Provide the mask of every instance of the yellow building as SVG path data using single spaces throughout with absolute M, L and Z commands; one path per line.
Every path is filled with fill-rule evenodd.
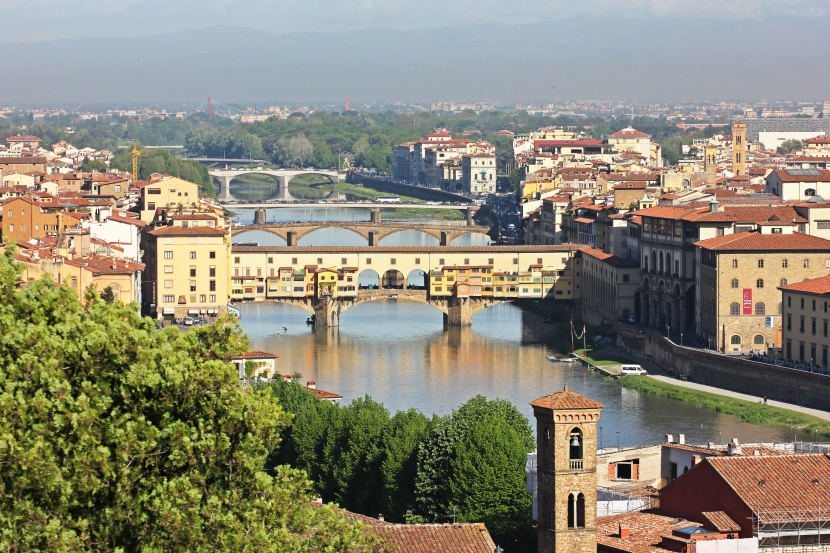
M 186 211 L 197 211 L 199 206 L 199 193 L 197 184 L 173 176 L 165 176 L 160 179 L 141 184 L 140 215 L 141 220 L 149 224 L 158 219 L 157 214 L 158 210 L 162 210 L 162 213 L 171 213 Z
M 218 220 L 214 219 L 212 226 L 205 224 L 193 226 L 190 219 L 170 221 L 174 224 L 154 228 L 145 233 L 146 243 L 145 259 L 147 264 L 144 281 L 144 294 L 145 313 L 158 318 L 167 318 L 191 316 L 216 316 L 224 313 L 228 304 L 230 279 L 229 260 L 231 244 L 229 232 L 217 226 Z
M 783 315 L 783 328 L 782 355 L 785 360 L 795 361 L 825 371 L 830 369 L 830 360 L 827 353 L 830 348 L 830 275 L 820 277 L 778 287 L 782 291 Z

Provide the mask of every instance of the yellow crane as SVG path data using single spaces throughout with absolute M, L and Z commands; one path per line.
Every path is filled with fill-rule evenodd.
M 135 145 L 134 143 L 132 153 L 132 172 L 133 180 L 136 181 L 138 180 L 138 158 L 141 154 L 141 150 L 138 150 L 136 143 Z

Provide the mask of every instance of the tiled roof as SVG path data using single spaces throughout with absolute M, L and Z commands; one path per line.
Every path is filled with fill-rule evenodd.
M 47 159 L 44 157 L 0 157 L 0 165 L 13 164 L 43 164 L 47 163 Z
M 660 547 L 663 535 L 671 535 L 674 530 L 679 528 L 700 525 L 686 520 L 649 513 L 636 511 L 628 513 L 597 518 L 597 539 L 598 549 L 624 553 L 650 553 L 655 552 L 664 553 L 667 551 Z M 619 529 L 621 525 L 630 531 L 629 537 L 625 538 L 620 537 Z
M 805 174 L 804 170 L 792 169 L 778 169 L 769 176 L 777 175 L 782 182 L 830 182 L 830 170 L 824 169 L 816 169 L 810 170 L 810 174 Z
M 825 276 L 813 279 L 808 279 L 801 282 L 793 283 L 778 287 L 778 289 L 785 291 L 803 292 L 823 295 L 826 294 L 830 294 L 830 275 Z
M 95 255 L 90 255 L 80 258 L 76 258 L 71 260 L 66 259 L 65 264 L 87 269 L 95 275 L 104 274 L 133 274 L 138 271 L 144 271 L 145 265 L 129 259 L 107 257 Z
M 791 205 L 767 206 L 730 206 L 716 212 L 705 211 L 692 213 L 682 219 L 701 222 L 714 222 L 718 221 L 744 223 L 758 223 L 777 220 L 783 223 L 806 223 L 807 219 L 799 215 Z
M 240 253 L 267 252 L 280 253 L 291 252 L 302 253 L 307 252 L 325 254 L 358 253 L 382 254 L 387 253 L 524 253 L 568 252 L 578 249 L 578 245 L 572 244 L 561 244 L 563 245 L 505 246 L 353 246 L 250 246 L 233 245 L 232 251 Z M 202 226 L 197 228 L 205 230 Z
M 609 138 L 647 138 L 650 136 L 643 132 L 630 127 L 627 127 L 610 135 Z
M 568 390 L 567 387 L 563 390 L 537 399 L 530 403 L 530 406 L 556 410 L 581 409 L 590 409 L 595 410 L 604 408 L 603 404 L 579 393 Z
M 696 242 L 694 245 L 708 250 L 731 251 L 830 251 L 830 240 L 801 233 L 783 234 L 762 234 L 758 232 L 744 232 L 740 233 L 722 236 Z
M 642 217 L 651 217 L 658 218 L 679 220 L 689 213 L 696 210 L 692 210 L 687 207 L 665 206 L 657 206 L 637 211 L 637 214 Z
M 307 390 L 311 391 L 315 396 L 321 399 L 342 399 L 342 395 L 331 392 L 326 391 L 315 388 L 307 388 Z
M 141 220 L 136 218 L 128 217 L 117 215 L 111 215 L 107 217 L 107 220 L 111 220 L 117 222 L 124 223 L 136 226 L 142 229 L 147 223 Z
M 766 512 L 778 511 L 779 513 L 789 511 L 789 515 L 794 517 L 803 516 L 816 520 L 818 509 L 826 509 L 830 502 L 830 457 L 826 454 L 807 454 L 803 455 L 771 456 L 729 456 L 704 459 L 701 465 L 709 463 L 746 505 L 764 520 Z
M 260 351 L 247 351 L 240 354 L 239 358 L 246 359 L 274 359 L 278 357 L 276 354 Z
M 583 253 L 614 267 L 626 268 L 632 268 L 639 267 L 639 263 L 637 260 L 625 259 L 619 257 L 605 252 L 603 250 L 589 246 L 582 246 L 580 249 Z
M 710 511 L 708 512 L 702 512 L 703 517 L 709 522 L 714 529 L 720 532 L 737 532 L 741 531 L 741 527 L 728 515 L 722 511 Z
M 150 231 L 150 234 L 157 236 L 223 236 L 228 234 L 228 231 L 215 227 L 190 227 L 168 226 L 163 226 Z

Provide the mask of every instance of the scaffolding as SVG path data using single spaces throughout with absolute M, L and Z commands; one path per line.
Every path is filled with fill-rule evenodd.
M 823 505 L 819 502 L 816 506 L 808 507 L 780 507 L 775 509 L 761 510 L 753 509 L 753 531 L 759 542 L 759 548 L 763 548 L 765 553 L 820 553 L 830 552 L 830 506 Z

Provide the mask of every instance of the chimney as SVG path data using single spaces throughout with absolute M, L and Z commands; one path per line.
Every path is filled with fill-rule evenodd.
M 307 382 L 307 388 L 310 389 L 316 389 L 316 383 L 314 380 L 310 380 L 308 381 Z
M 384 516 L 382 513 L 377 516 L 379 517 L 377 517 L 380 522 L 384 522 L 385 521 Z
M 665 437 L 665 443 L 669 444 L 674 443 L 674 438 L 672 434 L 666 434 Z
M 619 527 L 619 536 L 621 539 L 625 539 L 630 538 L 630 528 L 627 526 L 622 525 L 624 524 L 620 524 Z
M 699 455 L 694 455 L 693 454 L 691 463 L 692 467 L 693 467 L 697 465 L 701 462 L 701 456 Z
M 741 448 L 739 442 L 735 437 L 728 445 L 727 451 L 727 455 L 733 456 L 737 455 L 741 455 Z
M 685 434 L 679 434 L 678 437 L 678 441 L 677 443 L 681 445 L 685 445 L 686 441 L 685 440 Z
M 313 503 L 322 504 L 323 502 L 321 495 L 318 494 L 313 501 Z
M 719 211 L 718 202 L 715 196 L 714 195 L 710 201 L 709 207 L 710 205 L 709 211 L 712 212 L 717 212 Z

